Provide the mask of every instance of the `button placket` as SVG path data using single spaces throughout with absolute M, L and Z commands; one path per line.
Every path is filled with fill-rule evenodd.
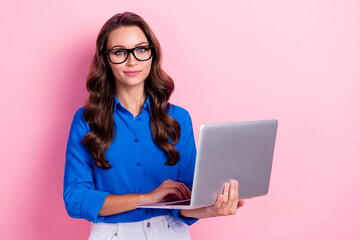
M 138 125 L 137 123 L 138 119 L 136 116 L 134 120 L 135 126 L 136 138 L 134 140 L 135 143 L 138 143 L 139 141 L 139 137 L 138 139 L 139 134 Z
M 138 150 L 137 153 L 138 154 L 136 160 L 134 164 L 138 170 L 142 171 L 142 178 L 144 182 L 142 187 L 139 188 L 139 192 L 141 193 L 145 192 L 146 186 L 145 188 L 146 183 L 145 182 L 144 167 L 142 155 L 142 144 L 144 120 L 140 115 L 135 117 L 133 124 L 134 124 L 135 134 L 134 144 Z M 145 213 L 146 215 L 150 214 L 150 211 L 146 208 Z M 144 222 L 145 229 L 151 230 L 146 226 L 147 222 Z

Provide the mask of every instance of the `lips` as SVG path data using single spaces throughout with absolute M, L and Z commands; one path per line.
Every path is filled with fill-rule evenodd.
M 124 71 L 125 74 L 129 76 L 136 76 L 142 71 Z

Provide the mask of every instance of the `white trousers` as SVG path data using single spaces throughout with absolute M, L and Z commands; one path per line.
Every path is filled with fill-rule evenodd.
M 91 223 L 91 232 L 88 240 L 118 240 L 123 239 L 146 240 L 181 240 L 189 240 L 191 239 L 189 231 L 188 226 L 182 222 L 169 215 L 170 216 L 162 216 L 154 217 L 150 219 L 138 222 L 122 223 L 113 223 Z

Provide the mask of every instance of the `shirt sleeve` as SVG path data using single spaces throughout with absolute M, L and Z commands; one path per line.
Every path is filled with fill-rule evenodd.
M 98 215 L 104 203 L 106 197 L 109 193 L 96 190 L 93 177 L 94 175 L 92 164 L 92 156 L 82 142 L 83 137 L 88 131 L 89 127 L 83 117 L 83 108 L 76 112 L 71 127 L 67 144 L 65 169 L 64 178 L 64 189 L 63 196 L 66 209 L 69 215 L 74 218 L 82 218 L 96 223 L 102 221 L 104 217 L 99 217 Z
M 178 144 L 178 149 L 180 152 L 179 168 L 178 177 L 177 181 L 184 183 L 192 191 L 192 185 L 193 181 L 195 164 L 196 156 L 196 148 L 195 144 L 194 137 L 192 122 L 191 118 L 188 112 L 186 110 L 185 124 L 181 128 L 181 135 Z M 172 212 L 174 217 L 188 225 L 192 225 L 194 223 L 199 219 L 195 218 L 190 218 L 182 216 L 179 209 L 173 209 Z

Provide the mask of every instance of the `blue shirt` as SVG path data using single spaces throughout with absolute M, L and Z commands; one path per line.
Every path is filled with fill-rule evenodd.
M 107 194 L 148 193 L 156 188 L 164 181 L 168 179 L 183 183 L 191 190 L 193 178 L 196 154 L 196 150 L 191 119 L 189 113 L 183 108 L 173 105 L 169 109 L 169 116 L 177 120 L 181 128 L 181 132 L 179 140 L 175 146 L 180 154 L 179 162 L 173 166 L 165 165 L 167 154 L 155 144 L 152 138 L 150 126 L 150 106 L 148 96 L 141 112 L 136 118 L 126 109 L 120 103 L 115 96 L 114 112 L 115 134 L 114 140 L 106 153 L 106 160 L 113 166 L 109 169 L 101 169 L 94 162 L 88 150 L 82 143 L 83 136 L 90 131 L 90 127 L 83 118 L 84 108 L 80 108 L 75 115 L 71 127 L 67 145 L 63 195 L 67 212 L 71 217 L 88 219 L 87 221 L 112 223 L 140 221 L 162 215 L 172 215 L 179 220 L 190 225 L 198 219 L 179 216 L 179 210 L 155 209 L 149 209 L 139 208 L 126 212 L 109 216 L 97 216 L 104 203 Z

